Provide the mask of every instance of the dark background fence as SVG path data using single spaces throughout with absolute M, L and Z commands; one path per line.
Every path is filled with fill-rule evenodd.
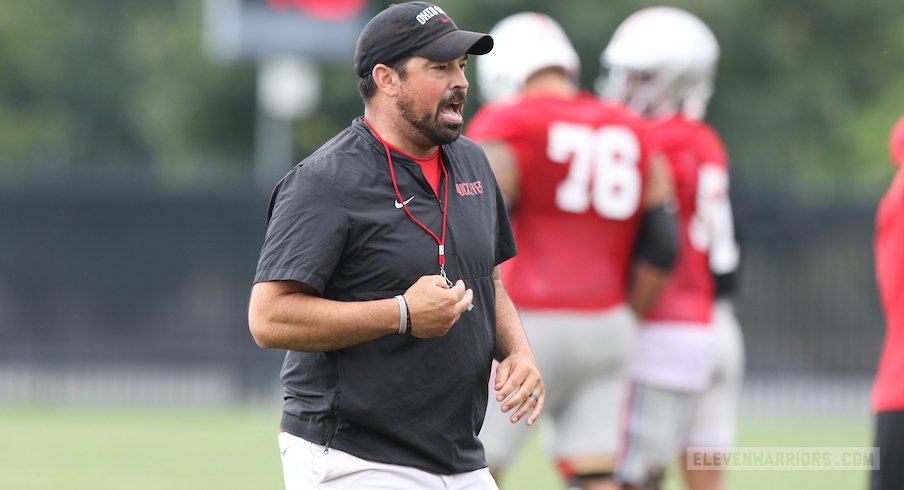
M 219 373 L 228 377 L 231 394 L 251 394 L 277 377 L 280 353 L 257 348 L 247 330 L 247 300 L 264 231 L 268 196 L 249 192 L 224 191 L 172 193 L 130 187 L 117 190 L 67 187 L 52 189 L 26 189 L 0 194 L 0 238 L 0 361 L 19 370 L 58 373 L 92 367 L 128 372 L 129 366 L 141 366 L 150 371 L 166 368 L 177 381 L 184 372 Z M 35 378 L 38 385 L 55 374 Z
M 0 194 L 0 400 L 132 399 L 139 400 L 237 400 L 275 394 L 282 352 L 258 349 L 247 330 L 247 300 L 264 231 L 268 193 L 252 190 L 164 191 L 131 186 L 22 186 Z M 874 206 L 840 204 L 807 205 L 782 192 L 738 189 L 738 220 L 744 243 L 737 311 L 745 331 L 748 376 L 764 383 L 792 375 L 866 379 L 874 372 L 883 332 L 881 312 L 876 297 L 872 250 Z

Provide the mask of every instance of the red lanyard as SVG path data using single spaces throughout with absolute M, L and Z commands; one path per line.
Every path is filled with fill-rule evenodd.
M 440 236 L 437 235 L 414 216 L 409 209 L 407 203 L 403 198 L 399 189 L 392 160 L 389 146 L 376 131 L 366 118 L 362 118 L 375 136 L 385 149 L 391 177 L 392 184 L 398 200 L 397 202 L 402 204 L 402 208 L 410 219 L 430 235 L 436 242 L 438 246 L 438 258 L 440 273 L 449 287 L 453 286 L 451 282 L 447 277 L 444 266 L 445 262 L 445 253 L 444 246 L 446 235 L 446 225 L 448 205 L 448 175 L 441 153 L 439 157 L 439 162 L 445 184 L 445 188 L 443 193 L 442 216 L 442 227 Z

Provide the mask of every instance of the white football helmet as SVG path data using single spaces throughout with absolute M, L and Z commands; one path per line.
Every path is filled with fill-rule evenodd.
M 517 94 L 531 75 L 542 69 L 553 67 L 563 67 L 575 80 L 579 76 L 580 68 L 579 57 L 561 26 L 551 18 L 544 14 L 529 12 L 524 12 L 509 16 L 497 23 L 489 33 L 494 40 L 493 50 L 484 55 L 477 57 L 477 74 L 481 98 L 486 102 L 490 102 Z
M 712 94 L 717 62 L 719 55 L 719 45 L 711 30 L 697 17 L 683 10 L 672 7 L 653 7 L 640 10 L 623 21 L 600 57 L 603 75 L 598 78 L 596 88 L 599 95 L 626 103 L 638 112 L 653 116 L 667 116 L 680 112 L 688 118 L 699 120 L 705 116 L 706 107 Z

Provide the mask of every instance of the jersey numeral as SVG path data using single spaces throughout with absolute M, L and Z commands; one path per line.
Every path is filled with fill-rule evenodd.
M 551 161 L 569 165 L 567 178 L 558 185 L 556 193 L 556 205 L 561 210 L 574 213 L 585 213 L 591 206 L 601 216 L 612 219 L 623 220 L 630 218 L 637 210 L 640 203 L 642 182 L 639 166 L 640 158 L 640 146 L 635 134 L 628 128 L 616 126 L 597 128 L 587 125 L 559 122 L 550 125 L 548 139 L 547 155 Z
M 724 168 L 711 164 L 705 164 L 699 169 L 696 202 L 696 210 L 689 223 L 688 230 L 690 243 L 696 250 L 709 253 L 710 268 L 717 274 L 731 272 L 737 267 L 739 259 L 739 251 L 734 235 L 734 228 L 731 208 L 728 196 L 728 174 Z

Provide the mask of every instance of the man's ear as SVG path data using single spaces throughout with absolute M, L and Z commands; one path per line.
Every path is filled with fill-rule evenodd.
M 390 97 L 395 97 L 399 92 L 400 77 L 396 71 L 384 64 L 376 64 L 372 71 L 372 76 L 378 90 Z

